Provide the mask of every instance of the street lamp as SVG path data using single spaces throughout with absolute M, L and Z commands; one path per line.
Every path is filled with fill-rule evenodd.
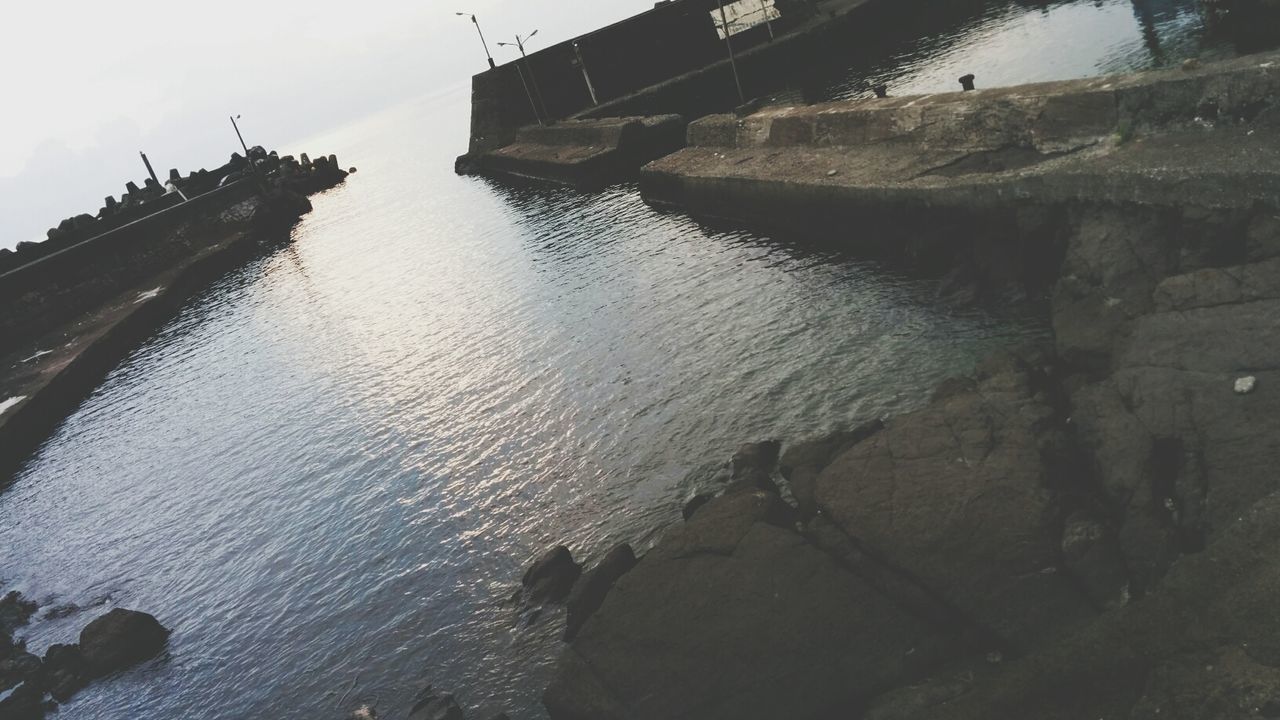
M 579 43 L 576 39 L 572 42 L 575 55 L 588 89 L 593 105 L 599 105 L 598 99 L 580 50 Z
M 482 32 L 479 26 L 477 18 L 474 14 L 462 12 L 456 12 L 455 15 L 469 17 L 475 26 L 480 38 L 485 51 L 490 69 L 494 69 L 496 65 L 490 53 Z
M 522 38 L 517 34 L 515 37 L 515 43 L 496 43 L 500 46 L 516 46 L 521 54 L 525 67 L 528 71 L 529 75 L 529 82 L 532 86 L 533 90 L 533 94 L 537 97 L 537 106 L 541 106 L 542 114 L 550 121 L 550 116 L 546 109 L 545 105 L 535 78 L 534 73 L 525 53 L 524 44 L 538 33 L 536 29 L 527 36 Z M 537 115 L 537 107 L 535 107 L 535 115 Z

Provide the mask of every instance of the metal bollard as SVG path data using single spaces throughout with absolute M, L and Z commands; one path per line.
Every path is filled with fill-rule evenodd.
M 878 84 L 871 87 L 877 98 L 887 98 L 887 85 L 883 84 Z
M 971 74 L 967 74 L 959 78 L 959 81 L 964 91 L 971 91 L 975 89 L 974 83 L 975 75 Z

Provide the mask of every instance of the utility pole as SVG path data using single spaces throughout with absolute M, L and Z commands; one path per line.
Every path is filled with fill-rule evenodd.
M 524 62 L 525 68 L 528 72 L 528 84 L 532 86 L 534 96 L 537 98 L 537 104 L 541 109 L 541 113 L 549 122 L 551 119 L 550 114 L 548 113 L 539 89 L 534 72 L 525 52 L 523 45 L 538 33 L 537 28 L 527 36 L 522 38 L 517 34 L 515 37 L 515 45 L 518 49 Z M 499 46 L 510 46 L 514 43 L 498 43 Z M 535 106 L 535 116 L 538 110 Z
M 265 188 L 261 177 L 259 177 L 258 171 L 255 163 L 249 154 L 249 150 L 238 127 L 236 120 L 240 116 L 228 116 L 245 153 L 245 158 L 251 172 L 257 181 L 259 186 L 260 191 L 265 192 Z
M 151 178 L 157 185 L 163 187 L 159 181 L 155 172 L 145 153 L 140 151 L 140 155 Z
M 580 50 L 578 41 L 574 40 L 572 44 L 577 60 L 587 86 L 593 105 L 599 105 L 598 99 Z
M 530 101 L 531 107 L 537 121 L 540 126 L 545 126 L 544 122 L 529 87 L 528 83 L 525 78 L 523 69 L 517 62 L 516 67 L 527 97 Z
M 736 61 L 729 32 L 727 17 L 722 0 L 717 0 L 717 4 L 721 18 L 722 29 L 725 35 L 725 39 L 734 80 L 740 102 L 745 103 L 745 96 L 743 92 L 736 65 Z
M 248 160 L 248 145 L 244 145 L 244 136 L 239 133 L 239 127 L 236 123 L 236 119 L 240 115 L 227 115 L 232 121 L 232 127 L 236 129 L 236 137 L 238 137 L 244 150 L 244 159 Z
M 476 15 L 470 13 L 456 12 L 455 15 L 462 16 L 468 16 L 474 25 L 484 48 L 490 69 L 496 68 L 495 62 L 491 55 L 477 19 Z

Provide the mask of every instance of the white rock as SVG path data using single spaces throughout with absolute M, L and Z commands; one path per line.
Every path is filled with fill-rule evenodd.
M 1248 394 L 1254 391 L 1258 379 L 1254 376 L 1246 376 L 1236 379 L 1234 386 L 1234 391 L 1238 394 Z

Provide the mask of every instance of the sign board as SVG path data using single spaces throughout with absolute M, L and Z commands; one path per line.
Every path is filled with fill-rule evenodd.
M 727 28 L 722 20 L 721 11 L 717 9 L 710 12 L 720 40 L 738 34 L 754 27 L 777 20 L 782 16 L 775 6 L 774 0 L 737 0 L 737 2 L 723 4 L 724 18 L 727 22 Z

